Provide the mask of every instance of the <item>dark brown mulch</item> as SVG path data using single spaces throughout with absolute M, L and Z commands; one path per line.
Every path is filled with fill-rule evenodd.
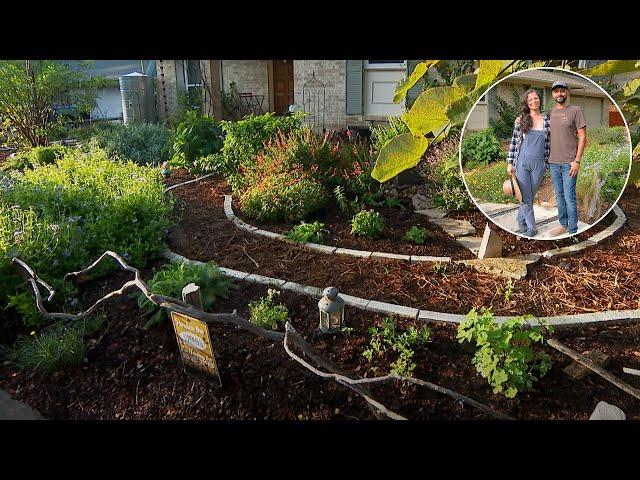
M 373 419 L 365 402 L 356 394 L 333 381 L 321 379 L 288 357 L 281 344 L 260 338 L 229 325 L 211 325 L 210 330 L 223 387 L 219 389 L 183 373 L 173 333 L 167 323 L 145 330 L 134 299 L 123 299 L 109 301 L 105 308 L 108 320 L 106 328 L 89 341 L 88 362 L 85 366 L 51 375 L 20 372 L 10 365 L 0 365 L 0 388 L 35 408 L 48 418 L 61 419 L 343 419 Z M 522 393 L 512 400 L 492 393 L 491 388 L 476 372 L 471 362 L 473 347 L 456 342 L 454 325 L 433 325 L 428 349 L 416 352 L 414 376 L 456 391 L 518 419 L 587 419 L 598 402 L 602 400 L 621 408 L 629 419 L 640 419 L 640 402 L 594 374 L 580 381 L 571 380 L 561 370 L 572 361 L 552 348 L 544 347 L 554 360 L 552 370 L 536 384 L 532 392 Z M 286 305 L 293 325 L 317 351 L 353 375 L 370 377 L 386 373 L 395 357 L 389 352 L 370 363 L 361 355 L 371 339 L 367 329 L 382 320 L 381 316 L 347 307 L 346 319 L 353 332 L 324 337 L 317 332 L 317 308 L 315 299 L 282 292 L 277 301 Z M 389 408 L 411 419 L 437 420 L 450 419 L 491 419 L 489 415 L 425 388 L 394 383 L 371 387 L 374 398 Z M 640 368 L 640 325 L 611 325 L 559 331 L 553 336 L 580 352 L 597 348 L 612 356 L 608 370 L 622 378 L 621 367 Z M 246 318 L 249 302 L 266 294 L 266 287 L 241 283 L 228 300 L 220 300 L 215 307 L 216 312 L 236 310 Z M 118 273 L 107 278 L 80 285 L 83 304 L 88 305 L 107 291 L 118 287 L 130 276 Z M 625 375 L 624 381 L 640 387 L 640 380 Z M 399 320 L 404 329 L 414 322 Z M 153 272 L 148 268 L 143 275 L 147 279 Z
M 473 254 L 466 248 L 457 242 L 452 241 L 451 237 L 438 226 L 430 222 L 426 216 L 418 214 L 406 206 L 404 210 L 398 208 L 378 207 L 374 210 L 382 215 L 385 225 L 383 237 L 375 240 L 351 234 L 351 226 L 350 221 L 352 217 L 341 212 L 337 206 L 332 206 L 312 217 L 308 222 L 316 220 L 324 224 L 326 231 L 322 244 L 367 251 L 373 251 L 411 255 L 444 256 L 460 259 L 473 258 Z M 239 202 L 234 198 L 233 205 L 234 213 L 249 223 L 263 229 L 283 234 L 290 230 L 294 225 L 281 223 L 263 222 L 247 218 L 242 212 Z M 428 229 L 429 237 L 423 245 L 411 243 L 402 238 L 413 225 Z
M 432 263 L 415 264 L 399 261 L 372 260 L 312 252 L 298 246 L 247 234 L 235 228 L 226 218 L 223 211 L 223 196 L 228 187 L 223 181 L 207 180 L 173 190 L 178 200 L 176 208 L 181 214 L 181 221 L 170 231 L 169 242 L 173 250 L 189 258 L 202 261 L 212 260 L 225 267 L 287 280 L 323 288 L 329 285 L 337 286 L 342 293 L 434 311 L 465 314 L 473 307 L 492 305 L 496 314 L 560 315 L 616 309 L 640 309 L 640 301 L 637 294 L 640 290 L 640 195 L 637 188 L 630 185 L 619 203 L 630 219 L 616 236 L 576 256 L 540 262 L 526 279 L 517 281 L 509 301 L 505 301 L 506 282 L 503 278 L 480 273 L 461 265 L 448 264 L 445 274 L 437 272 Z M 553 242 L 530 242 L 541 243 L 548 249 Z

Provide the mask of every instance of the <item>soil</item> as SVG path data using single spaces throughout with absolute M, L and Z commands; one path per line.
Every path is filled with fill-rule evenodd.
M 229 325 L 211 325 L 210 331 L 222 382 L 221 389 L 183 373 L 173 331 L 168 322 L 145 331 L 135 299 L 124 296 L 105 303 L 106 327 L 90 337 L 86 366 L 50 375 L 36 372 L 20 372 L 6 362 L 0 365 L 0 388 L 41 412 L 45 417 L 59 419 L 373 419 L 373 415 L 359 395 L 333 381 L 321 379 L 288 357 L 282 346 Z M 619 234 L 580 255 L 539 264 L 527 279 L 517 282 L 509 301 L 504 301 L 504 280 L 450 264 L 444 276 L 435 272 L 432 265 L 323 255 L 281 242 L 250 236 L 232 226 L 221 209 L 226 185 L 217 178 L 174 189 L 181 221 L 170 233 L 170 248 L 190 258 L 202 260 L 212 259 L 223 266 L 318 286 L 336 285 L 344 293 L 452 313 L 465 313 L 473 306 L 493 304 L 495 313 L 559 314 L 609 309 L 640 308 L 637 292 L 640 288 L 640 195 L 636 187 L 628 187 L 620 202 L 629 219 Z M 471 363 L 473 347 L 456 342 L 454 325 L 434 324 L 427 349 L 416 352 L 414 376 L 454 390 L 517 419 L 587 419 L 600 400 L 618 406 L 630 419 L 640 419 L 640 402 L 595 374 L 576 382 L 561 371 L 573 361 L 550 347 L 541 347 L 552 357 L 553 369 L 534 386 L 534 390 L 510 399 L 495 394 Z M 369 363 L 362 355 L 370 340 L 368 329 L 384 317 L 347 306 L 344 317 L 352 332 L 327 337 L 317 332 L 317 300 L 283 291 L 277 300 L 287 306 L 292 324 L 318 352 L 354 375 L 371 377 L 389 372 L 393 351 Z M 553 336 L 581 354 L 596 348 L 612 357 L 607 370 L 639 389 L 640 378 L 622 373 L 622 367 L 640 369 L 640 323 L 611 324 L 557 330 Z M 490 419 L 485 413 L 427 389 L 395 383 L 371 386 L 374 399 L 411 420 Z M 239 283 L 227 300 L 218 300 L 214 312 L 229 312 L 235 309 L 247 319 L 249 302 L 265 295 L 268 287 Z M 130 278 L 130 274 L 118 272 L 108 277 L 79 284 L 82 302 L 86 307 Z M 158 261 L 143 270 L 143 278 L 149 279 L 162 262 Z M 168 179 L 172 184 L 189 177 L 177 173 Z M 415 322 L 398 319 L 403 329 Z
M 177 199 L 176 208 L 181 220 L 169 233 L 169 245 L 172 250 L 191 259 L 203 261 L 213 260 L 220 266 L 292 281 L 321 288 L 332 285 L 347 294 L 433 311 L 466 314 L 471 308 L 492 305 L 496 314 L 530 314 L 544 316 L 600 311 L 610 309 L 640 309 L 637 293 L 640 289 L 640 229 L 636 219 L 640 201 L 639 190 L 630 185 L 621 200 L 621 206 L 627 213 L 629 220 L 617 235 L 577 256 L 540 261 L 525 279 L 517 281 L 509 300 L 505 301 L 506 279 L 476 271 L 463 265 L 447 264 L 444 273 L 429 262 L 412 264 L 403 261 L 370 259 L 313 252 L 299 246 L 252 235 L 238 229 L 227 220 L 223 210 L 224 195 L 228 190 L 226 182 L 214 179 L 205 180 L 173 190 Z M 516 254 L 542 250 L 575 243 L 570 240 L 551 242 L 525 240 L 505 232 L 499 232 L 507 250 Z M 483 228 L 487 218 L 477 210 L 466 215 L 477 228 Z M 592 232 L 579 235 L 587 238 Z
M 108 320 L 105 328 L 90 339 L 86 365 L 54 374 L 24 373 L 7 364 L 0 365 L 0 388 L 52 419 L 96 419 L 285 420 L 372 419 L 373 415 L 359 395 L 331 380 L 323 380 L 288 357 L 281 344 L 258 337 L 229 325 L 211 324 L 210 332 L 222 383 L 220 388 L 184 373 L 174 335 L 168 322 L 146 330 L 134 299 L 121 298 L 107 302 L 105 310 Z M 492 389 L 476 372 L 472 364 L 473 348 L 468 344 L 459 344 L 455 338 L 455 325 L 431 325 L 431 338 L 427 348 L 416 352 L 414 376 L 456 391 L 517 419 L 587 419 L 600 400 L 620 407 L 630 419 L 640 419 L 640 404 L 636 399 L 594 374 L 580 381 L 571 380 L 562 371 L 572 360 L 547 346 L 543 348 L 552 357 L 553 369 L 535 385 L 533 391 L 519 394 L 514 400 L 492 394 Z M 283 291 L 277 301 L 287 306 L 292 324 L 321 355 L 335 362 L 352 375 L 372 377 L 386 373 L 395 358 L 391 351 L 369 363 L 362 355 L 370 340 L 368 329 L 382 320 L 382 316 L 347 307 L 345 317 L 353 332 L 326 336 L 317 331 L 317 302 L 312 298 Z M 574 349 L 583 352 L 596 348 L 611 356 L 607 369 L 635 387 L 640 387 L 640 379 L 622 374 L 622 366 L 640 369 L 640 324 L 626 324 L 556 331 L 554 337 Z M 491 419 L 490 415 L 425 388 L 394 383 L 370 386 L 374 398 L 390 409 L 410 419 L 432 420 L 467 419 Z M 267 287 L 240 283 L 228 300 L 218 300 L 214 312 L 228 312 L 236 308 L 241 316 L 248 318 L 247 303 L 266 294 Z M 129 278 L 129 274 L 119 272 L 107 279 L 95 280 L 80 286 L 83 304 L 88 305 Z M 406 320 L 397 320 L 402 329 L 416 323 Z M 152 268 L 143 271 L 144 278 L 150 278 Z

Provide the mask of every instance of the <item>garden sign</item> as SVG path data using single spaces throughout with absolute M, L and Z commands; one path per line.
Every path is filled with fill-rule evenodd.
M 172 311 L 171 316 L 177 340 L 180 350 L 183 366 L 186 371 L 195 375 L 200 378 L 214 379 L 217 386 L 221 386 L 221 381 L 214 356 L 209 335 L 208 328 L 206 323 L 191 317 Z

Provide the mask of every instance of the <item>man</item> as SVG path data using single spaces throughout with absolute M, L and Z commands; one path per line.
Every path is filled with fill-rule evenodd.
M 556 237 L 566 233 L 576 234 L 578 226 L 578 213 L 576 191 L 576 182 L 582 156 L 586 142 L 586 125 L 582 111 L 579 106 L 570 105 L 567 99 L 569 90 L 565 81 L 555 81 L 552 86 L 552 95 L 557 104 L 550 112 L 550 153 L 549 160 L 551 176 L 556 195 L 559 225 L 548 233 L 551 237 Z

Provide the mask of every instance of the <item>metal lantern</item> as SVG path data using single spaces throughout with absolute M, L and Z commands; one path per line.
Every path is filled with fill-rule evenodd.
M 162 168 L 161 172 L 162 174 L 165 178 L 169 177 L 170 173 L 170 168 L 169 163 L 170 162 L 166 161 L 162 163 Z
M 345 301 L 338 295 L 340 291 L 335 287 L 326 287 L 323 292 L 323 296 L 318 303 L 320 320 L 319 323 L 319 328 L 322 333 L 331 333 L 336 331 L 344 326 L 344 309 Z

